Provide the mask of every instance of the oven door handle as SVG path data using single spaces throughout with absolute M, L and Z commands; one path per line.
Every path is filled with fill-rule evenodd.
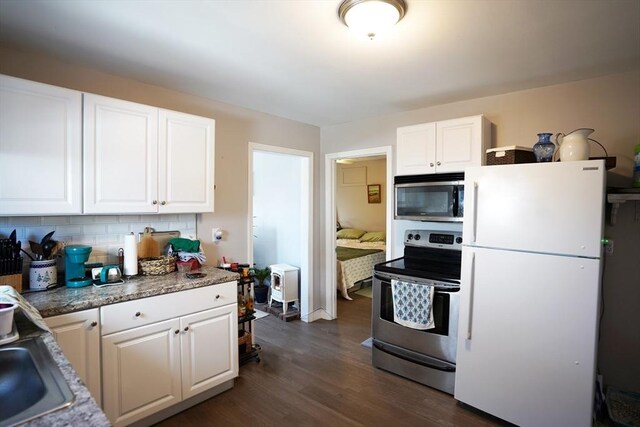
M 456 185 L 453 188 L 453 193 L 452 195 L 453 199 L 452 214 L 454 218 L 458 217 L 459 207 L 459 189 Z
M 471 340 L 472 336 L 473 311 L 474 303 L 474 293 L 475 271 L 475 252 L 471 252 L 471 267 L 469 285 L 468 289 L 469 293 L 469 306 L 467 322 L 467 332 L 466 334 L 467 340 Z

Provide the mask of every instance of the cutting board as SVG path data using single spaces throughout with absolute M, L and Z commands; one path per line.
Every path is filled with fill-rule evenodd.
M 174 238 L 180 237 L 180 231 L 151 231 L 151 237 L 157 242 L 160 251 L 160 255 L 166 255 L 168 247 L 168 241 Z M 141 241 L 144 234 L 143 232 L 140 232 L 138 238 L 138 242 Z

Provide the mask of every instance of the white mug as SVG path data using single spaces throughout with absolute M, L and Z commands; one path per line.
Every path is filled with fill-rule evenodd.
M 8 335 L 12 331 L 13 323 L 13 314 L 15 309 L 17 305 L 15 303 L 3 300 L 0 303 L 0 337 Z
M 42 290 L 52 285 L 57 284 L 57 276 L 56 259 L 51 260 L 33 261 L 31 263 L 29 274 L 29 288 L 33 290 Z

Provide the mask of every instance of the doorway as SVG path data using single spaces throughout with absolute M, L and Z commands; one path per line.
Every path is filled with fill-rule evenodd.
M 313 305 L 312 278 L 313 265 L 312 254 L 313 236 L 312 232 L 313 216 L 313 153 L 304 151 L 253 143 L 249 143 L 248 215 L 248 259 L 260 269 L 275 264 L 288 264 L 300 269 L 299 283 L 300 301 L 299 311 L 302 320 L 308 322 L 310 309 Z
M 385 195 L 386 205 L 386 256 L 388 260 L 391 255 L 393 228 L 393 169 L 392 148 L 388 146 L 329 154 L 325 155 L 325 198 L 326 202 L 325 221 L 325 285 L 323 289 L 325 311 L 332 320 L 338 317 L 337 309 L 338 285 L 336 255 L 336 226 L 338 222 L 336 205 L 337 201 L 336 195 L 338 162 L 347 159 L 358 159 L 382 156 L 386 159 L 385 181 L 382 190 Z

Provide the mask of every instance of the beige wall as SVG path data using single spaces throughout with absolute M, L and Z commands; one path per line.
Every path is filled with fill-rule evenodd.
M 609 76 L 431 107 L 322 128 L 321 133 L 322 154 L 383 146 L 395 146 L 396 127 L 480 114 L 484 114 L 493 124 L 493 146 L 521 145 L 531 147 L 537 140 L 536 134 L 540 132 L 569 132 L 582 126 L 596 129 L 592 136 L 606 147 L 610 155 L 617 157 L 618 167 L 608 176 L 609 184 L 630 186 L 634 146 L 640 143 L 640 70 Z M 634 205 L 627 204 L 621 208 L 621 217 L 615 226 L 606 226 L 605 235 L 615 236 L 615 253 L 607 259 L 603 285 L 606 311 L 602 323 L 602 333 L 599 348 L 599 369 L 604 375 L 605 383 L 640 392 L 640 321 L 640 222 L 633 219 Z M 592 146 L 592 155 L 601 155 L 598 146 Z M 567 306 L 567 316 L 571 314 L 572 307 Z
M 386 227 L 386 159 L 367 161 L 359 161 L 352 164 L 337 164 L 336 206 L 338 220 L 343 228 L 357 228 L 367 231 L 384 231 Z M 359 185 L 345 185 L 342 178 L 344 169 L 366 168 L 366 182 Z M 381 203 L 368 203 L 367 188 L 368 184 L 381 184 Z
M 317 127 L 175 91 L 108 74 L 45 57 L 0 46 L 0 73 L 45 83 L 213 118 L 216 122 L 215 177 L 216 184 L 215 203 L 215 214 L 197 214 L 197 234 L 207 255 L 207 263 L 214 265 L 221 256 L 242 262 L 248 260 L 248 142 L 260 143 L 314 152 L 314 183 L 319 181 L 319 145 L 320 131 Z M 224 241 L 214 246 L 211 237 L 211 228 L 221 228 L 226 231 Z M 314 255 L 317 260 L 319 241 L 315 239 Z M 317 235 L 319 227 L 319 218 L 315 217 L 314 229 Z M 315 211 L 320 203 L 317 192 L 314 197 Z M 314 283 L 318 282 L 318 273 L 314 272 Z

